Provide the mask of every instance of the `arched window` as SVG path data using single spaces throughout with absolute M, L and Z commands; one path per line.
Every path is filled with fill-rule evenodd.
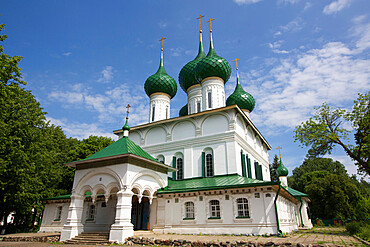
M 250 217 L 249 210 L 248 202 L 247 198 L 238 198 L 237 201 L 237 218 L 248 218 Z
M 209 154 L 206 154 L 206 177 L 212 177 L 214 176 L 213 167 L 213 155 L 211 153 L 207 153 Z
M 185 219 L 193 219 L 195 218 L 194 209 L 194 203 L 192 202 L 186 202 L 185 205 Z
M 212 93 L 210 90 L 208 93 L 208 108 L 212 108 Z
M 197 102 L 197 112 L 198 114 L 201 110 L 201 103 L 199 102 Z
M 159 155 L 158 154 L 157 159 L 160 163 L 165 164 L 165 157 L 163 155 Z
M 218 200 L 211 200 L 209 203 L 210 211 L 209 218 L 219 218 L 221 217 L 220 212 L 220 204 Z
M 152 110 L 152 121 L 154 121 L 155 117 L 155 105 L 153 105 Z
M 176 176 L 178 180 L 182 180 L 184 178 L 183 169 L 183 159 L 184 158 L 180 157 L 178 159 L 177 157 L 176 164 L 177 162 L 177 167 L 178 171 L 177 172 L 177 176 Z

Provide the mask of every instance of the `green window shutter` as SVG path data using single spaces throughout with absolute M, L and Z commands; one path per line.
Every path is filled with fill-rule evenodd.
M 245 177 L 247 176 L 246 171 L 245 156 L 241 151 L 241 156 L 242 170 L 242 176 Z
M 204 179 L 205 175 L 205 152 L 202 152 L 202 176 Z
M 177 157 L 173 156 L 173 168 L 177 168 L 176 165 L 176 158 Z M 172 172 L 172 180 L 176 180 L 176 172 Z
M 258 179 L 259 175 L 258 168 L 258 164 L 255 160 L 254 164 L 255 172 L 255 178 Z
M 248 157 L 248 153 L 246 156 L 247 160 L 247 164 L 248 174 L 248 178 L 252 178 L 251 163 L 250 157 L 249 159 Z

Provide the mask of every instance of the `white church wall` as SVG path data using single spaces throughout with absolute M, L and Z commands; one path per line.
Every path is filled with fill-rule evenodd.
M 265 193 L 259 190 L 256 192 L 253 189 L 250 193 L 244 194 L 233 194 L 227 195 L 221 194 L 213 195 L 204 195 L 200 191 L 201 195 L 190 197 L 160 198 L 157 200 L 162 201 L 163 207 L 158 207 L 159 216 L 161 211 L 165 212 L 166 216 L 163 224 L 154 226 L 154 232 L 193 234 L 276 234 L 277 230 L 274 206 L 274 194 L 271 192 Z M 238 218 L 237 198 L 248 198 L 250 218 Z M 220 218 L 210 219 L 210 208 L 209 204 L 211 200 L 218 200 L 220 203 Z M 194 219 L 186 219 L 185 210 L 185 202 L 194 202 Z M 255 192 L 259 194 L 259 198 L 255 198 Z M 265 194 L 270 194 L 271 197 L 265 198 Z
M 150 145 L 162 143 L 166 142 L 166 137 L 167 135 L 165 129 L 161 127 L 153 127 L 155 128 L 151 128 L 146 134 L 145 139 L 145 145 Z
M 173 141 L 185 139 L 194 138 L 196 135 L 195 130 L 195 126 L 192 122 L 188 121 L 182 121 L 184 122 L 180 122 L 175 125 L 172 130 L 172 139 Z
M 129 136 L 130 140 L 132 140 L 135 144 L 140 145 L 141 137 L 139 133 L 132 131 L 130 131 Z
M 245 139 L 246 133 L 244 121 L 242 120 L 240 116 L 237 116 L 236 119 L 236 125 L 235 129 L 236 133 L 238 133 L 241 137 Z
M 282 196 L 279 196 L 277 201 L 278 205 L 280 228 L 283 233 L 287 233 L 293 231 L 298 230 L 298 225 L 295 208 L 296 204 Z
M 41 225 L 39 232 L 61 232 L 66 221 L 68 214 L 69 202 L 57 203 L 59 202 L 55 203 L 49 203 L 45 205 L 44 212 Z M 58 209 L 60 207 L 62 207 L 61 216 L 59 220 L 57 219 Z
M 229 126 L 228 120 L 225 116 L 218 114 L 216 115 L 212 115 L 206 118 L 202 124 L 202 132 L 203 136 L 207 135 L 223 133 L 227 131 L 228 131 L 228 124 Z

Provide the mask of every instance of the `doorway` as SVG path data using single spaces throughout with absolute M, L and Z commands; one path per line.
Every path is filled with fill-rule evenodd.
M 134 225 L 134 230 L 149 230 L 149 220 L 150 212 L 149 208 L 150 204 L 149 205 L 149 200 L 147 197 L 143 197 L 141 201 L 141 203 L 140 204 L 138 198 L 135 194 L 132 199 L 131 223 Z

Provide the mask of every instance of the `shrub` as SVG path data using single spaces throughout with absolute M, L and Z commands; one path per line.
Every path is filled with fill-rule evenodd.
M 357 235 L 361 238 L 367 241 L 370 241 L 370 226 L 368 225 L 364 226 L 361 230 L 361 232 Z
M 351 235 L 355 235 L 361 232 L 361 228 L 360 223 L 354 222 L 350 222 L 352 223 L 347 223 L 345 226 L 347 232 Z

